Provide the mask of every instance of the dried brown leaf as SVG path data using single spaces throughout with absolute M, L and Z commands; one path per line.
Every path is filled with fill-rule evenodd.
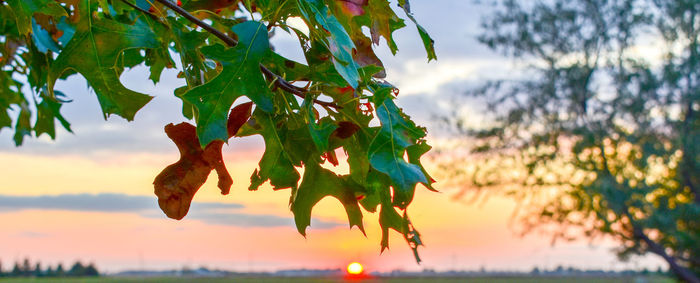
M 184 122 L 177 125 L 169 124 L 165 126 L 165 131 L 168 137 L 173 141 L 180 151 L 180 158 L 177 162 L 166 167 L 154 180 L 155 193 L 158 198 L 159 206 L 168 217 L 179 220 L 187 214 L 194 196 L 207 179 L 212 170 L 216 170 L 218 177 L 218 186 L 224 196 L 228 194 L 233 183 L 232 179 L 225 166 L 222 154 L 223 141 L 217 140 L 210 143 L 202 150 L 196 134 L 196 127 L 188 123 Z M 251 114 L 252 103 L 244 103 L 234 108 L 229 115 L 227 126 L 229 137 L 233 136 L 249 118 Z

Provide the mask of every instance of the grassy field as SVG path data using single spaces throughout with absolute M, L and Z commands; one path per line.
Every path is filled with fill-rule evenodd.
M 356 282 L 379 283 L 404 283 L 402 282 L 412 283 L 471 282 L 516 283 L 557 282 L 596 282 L 605 283 L 609 282 L 652 283 L 671 283 L 675 281 L 671 279 L 663 277 L 557 277 L 474 277 L 452 278 L 380 278 L 357 280 L 358 279 L 351 280 L 340 278 L 300 278 L 278 277 L 242 277 L 220 278 L 135 278 L 113 277 L 101 277 L 99 278 L 88 278 L 84 279 L 74 278 L 61 278 L 45 279 L 33 278 L 11 279 L 0 279 L 1 283 L 27 283 L 31 282 L 44 283 L 74 283 L 100 283 L 104 282 L 108 283 L 127 282 L 162 283 L 208 282 L 214 283 L 235 282 L 246 283 L 250 282 L 263 283 L 281 282 L 298 283 L 308 282 L 315 283 Z

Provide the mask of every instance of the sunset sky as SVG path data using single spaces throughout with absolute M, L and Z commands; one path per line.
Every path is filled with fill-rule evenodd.
M 514 207 L 514 201 L 494 196 L 483 204 L 467 204 L 453 199 L 456 188 L 435 184 L 442 193 L 432 193 L 420 186 L 409 212 L 426 245 L 419 250 L 425 263 L 417 265 L 401 234 L 392 233 L 391 249 L 380 255 L 380 231 L 375 214 L 365 214 L 366 237 L 357 229 L 348 229 L 346 214 L 337 199 L 327 198 L 314 208 L 312 225 L 306 239 L 297 232 L 288 206 L 289 190 L 273 192 L 267 184 L 255 192 L 248 192 L 249 179 L 263 152 L 262 138 L 256 137 L 232 139 L 224 149 L 224 159 L 235 183 L 229 196 L 219 195 L 214 172 L 196 196 L 189 215 L 182 221 L 167 219 L 159 209 L 153 191 L 153 179 L 164 167 L 178 160 L 178 150 L 162 131 L 165 124 L 183 122 L 180 102 L 171 92 L 185 82 L 176 78 L 177 71 L 165 72 L 158 86 L 145 79 L 145 69 L 138 67 L 125 73 L 121 79 L 128 88 L 156 96 L 138 115 L 133 123 L 115 116 L 104 122 L 96 98 L 79 75 L 55 86 L 75 101 L 63 106 L 63 113 L 72 124 L 75 135 L 59 129 L 56 142 L 46 137 L 25 140 L 23 147 L 14 147 L 11 130 L 0 131 L 0 257 L 4 268 L 21 259 L 41 260 L 43 264 L 71 263 L 78 259 L 96 264 L 101 271 L 115 272 L 128 269 L 163 269 L 203 266 L 241 271 L 268 271 L 292 268 L 340 268 L 353 261 L 362 262 L 368 271 L 437 269 L 506 269 L 529 270 L 533 267 L 552 268 L 559 265 L 589 268 L 615 269 L 660 266 L 662 261 L 652 257 L 636 258 L 627 263 L 619 263 L 610 249 L 614 243 L 603 240 L 551 244 L 551 236 L 535 233 L 522 238 L 511 228 L 510 217 Z M 387 79 L 401 89 L 397 104 L 419 123 L 428 127 L 431 141 L 441 140 L 440 127 L 432 119 L 452 97 L 487 79 L 506 76 L 516 66 L 476 43 L 479 19 L 486 9 L 467 0 L 412 1 L 414 14 L 435 39 L 438 61 L 428 63 L 417 32 L 412 24 L 395 34 L 400 53 L 393 57 L 383 43 L 377 49 L 387 69 Z M 277 51 L 299 61 L 301 54 L 296 40 L 279 32 L 273 43 Z M 474 121 L 479 121 L 479 105 L 465 105 L 474 110 Z M 338 173 L 348 169 L 339 166 Z

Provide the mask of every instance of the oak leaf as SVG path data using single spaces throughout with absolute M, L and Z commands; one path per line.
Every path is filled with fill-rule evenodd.
M 356 16 L 363 15 L 365 12 L 363 6 L 367 6 L 368 0 L 339 0 L 340 3 L 341 1 L 341 6 L 344 12 L 351 15 Z
M 210 172 L 215 169 L 219 178 L 218 186 L 224 196 L 228 194 L 233 181 L 225 166 L 221 152 L 224 141 L 216 140 L 210 143 L 202 150 L 196 132 L 196 127 L 186 122 L 177 125 L 169 124 L 165 126 L 165 132 L 178 148 L 181 156 L 179 160 L 165 168 L 154 180 L 155 193 L 158 198 L 158 202 L 161 209 L 168 217 L 179 220 L 187 214 L 193 198 L 201 186 L 205 183 Z M 250 117 L 251 113 L 252 103 L 248 102 L 237 106 L 230 113 L 227 125 L 229 137 L 233 136 Z
M 382 69 L 373 76 L 376 78 L 386 78 L 386 71 L 384 70 L 384 66 L 380 59 L 376 55 L 372 47 L 372 43 L 370 39 L 364 36 L 355 36 L 354 41 L 356 48 L 353 57 L 358 64 L 358 65 L 362 67 L 370 65 L 374 65 Z
M 357 132 L 360 128 L 359 126 L 351 122 L 347 121 L 340 121 L 339 123 L 338 121 L 338 126 L 332 134 L 331 136 L 332 138 L 334 137 L 342 139 L 346 139 L 350 137 Z

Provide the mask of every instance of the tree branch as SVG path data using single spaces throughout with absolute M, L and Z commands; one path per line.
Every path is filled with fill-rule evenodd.
M 260 66 L 261 70 L 266 77 L 271 80 L 275 81 L 275 86 L 280 88 L 301 98 L 304 99 L 307 91 L 306 89 L 295 86 L 285 80 L 280 76 L 271 71 L 261 64 Z M 331 102 L 326 102 L 315 99 L 314 98 L 313 102 L 319 105 L 336 109 L 340 109 L 343 107 Z
M 238 41 L 225 34 L 197 18 L 185 10 L 173 3 L 167 0 L 154 0 L 160 3 L 182 16 L 191 22 L 207 31 L 220 39 L 225 43 L 231 47 L 237 45 Z M 280 76 L 276 74 L 260 63 L 260 68 L 266 78 L 273 80 L 276 87 L 293 94 L 301 98 L 305 98 L 307 91 L 306 89 L 297 87 L 290 83 Z M 321 101 L 314 99 L 313 102 L 319 105 L 336 109 L 343 108 L 335 103 Z
M 154 0 L 160 3 L 182 16 L 191 22 L 202 28 L 210 33 L 214 35 L 223 41 L 228 45 L 232 47 L 238 44 L 237 40 L 232 38 L 218 30 L 202 21 L 182 8 L 173 3 L 168 0 Z
M 688 282 L 696 283 L 700 283 L 700 278 L 688 269 L 682 266 L 678 265 L 675 258 L 667 253 L 666 254 L 665 248 L 652 240 L 639 229 L 640 228 L 634 227 L 634 236 L 639 239 L 643 241 L 647 246 L 649 251 L 656 254 L 660 256 L 669 263 L 671 270 L 682 280 Z
M 129 6 L 134 9 L 148 15 L 149 16 L 154 19 L 158 20 L 158 17 L 155 15 L 143 9 L 132 3 L 127 0 L 121 0 L 121 1 Z M 0 0 L 0 4 L 2 1 L 3 0 Z
M 696 283 L 700 283 L 700 278 L 690 270 L 687 268 L 678 264 L 677 258 L 667 253 L 664 246 L 655 242 L 645 234 L 638 224 L 630 214 L 627 206 L 623 201 L 623 215 L 627 217 L 632 227 L 632 231 L 634 238 L 643 241 L 647 246 L 647 250 L 662 257 L 669 265 L 672 272 L 682 280 L 687 282 Z M 601 142 L 599 145 L 604 166 L 604 173 L 609 176 L 614 178 L 612 173 L 608 167 L 605 149 Z M 616 182 L 616 186 L 618 186 Z

